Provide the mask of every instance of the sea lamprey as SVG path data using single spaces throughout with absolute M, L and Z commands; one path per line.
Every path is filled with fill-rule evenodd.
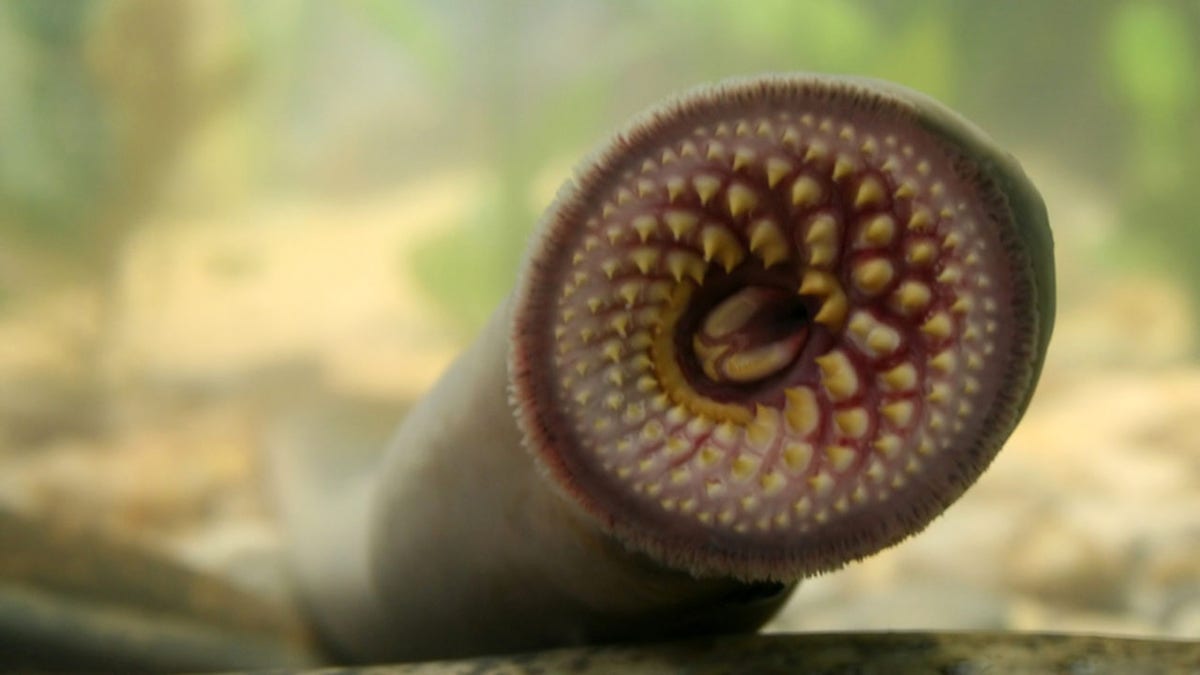
M 741 79 L 695 90 L 644 114 L 602 146 L 563 188 L 536 230 L 517 287 L 478 340 L 405 420 L 381 468 L 356 491 L 319 510 L 325 521 L 304 531 L 297 565 L 311 604 L 339 650 L 357 658 L 432 658 L 588 642 L 754 629 L 778 607 L 792 583 L 883 549 L 924 528 L 986 469 L 1030 401 L 1054 321 L 1052 244 L 1042 201 L 1015 162 L 966 121 L 922 95 L 877 81 L 798 75 Z

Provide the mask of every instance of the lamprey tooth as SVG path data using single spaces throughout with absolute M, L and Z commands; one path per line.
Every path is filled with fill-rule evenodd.
M 546 498 L 574 502 L 564 507 L 581 536 L 611 537 L 616 546 L 577 546 L 589 555 L 629 556 L 707 580 L 794 581 L 895 543 L 924 526 L 969 486 L 987 466 L 1031 400 L 1053 319 L 1050 239 L 1040 201 L 1010 157 L 953 114 L 924 97 L 890 85 L 825 77 L 780 76 L 727 83 L 683 96 L 621 131 L 586 164 L 544 217 L 506 320 L 509 386 L 520 439 L 553 486 Z
M 693 186 L 702 204 L 707 204 L 721 187 L 721 180 L 717 177 L 712 175 L 702 174 L 691 179 Z
M 729 210 L 731 215 L 736 218 L 748 212 L 756 206 L 757 202 L 757 195 L 748 187 L 739 183 L 734 183 L 728 188 L 727 197 Z
M 794 170 L 794 166 L 790 160 L 777 157 L 771 157 L 766 160 L 765 167 L 767 178 L 767 184 L 769 188 L 774 188 L 783 178 Z
M 749 250 L 762 258 L 764 267 L 768 268 L 789 258 L 791 251 L 791 247 L 783 230 L 773 218 L 764 217 L 754 221 L 749 230 Z
M 819 203 L 824 195 L 821 186 L 812 178 L 806 175 L 802 175 L 793 182 L 790 195 L 792 204 L 797 207 L 804 208 L 813 206 Z

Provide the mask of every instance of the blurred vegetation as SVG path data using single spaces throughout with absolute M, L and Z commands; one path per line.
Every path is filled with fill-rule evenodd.
M 413 274 L 469 335 L 509 289 L 528 233 L 546 203 L 536 186 L 566 178 L 565 168 L 635 111 L 692 84 L 758 71 L 825 70 L 883 77 L 925 91 L 964 113 L 1022 156 L 1033 155 L 1105 194 L 1120 223 L 1103 264 L 1151 270 L 1184 285 L 1200 311 L 1200 224 L 1191 193 L 1200 182 L 1200 1 L 1105 0 L 1009 3 L 774 0 L 747 2 L 680 0 L 469 2 L 358 0 L 336 3 L 275 1 L 207 2 L 9 0 L 0 4 L 0 238 L 0 301 L 26 295 L 57 278 L 90 280 L 105 289 L 130 235 L 162 208 L 195 209 L 261 195 L 314 196 L 387 189 L 433 170 L 457 166 L 482 167 L 488 180 L 481 194 L 465 195 L 471 215 L 397 265 L 399 274 Z

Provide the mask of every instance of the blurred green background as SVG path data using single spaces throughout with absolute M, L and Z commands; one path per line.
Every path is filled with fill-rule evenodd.
M 3 0 L 0 4 L 0 505 L 95 525 L 268 588 L 273 523 L 262 493 L 264 446 L 314 437 L 347 453 L 368 451 L 468 340 L 512 285 L 528 232 L 574 164 L 630 116 L 680 89 L 734 75 L 798 70 L 875 75 L 924 91 L 963 113 L 1015 154 L 1045 194 L 1058 244 L 1060 320 L 1042 391 L 1014 444 L 1034 469 L 1057 462 L 1036 504 L 1074 514 L 1082 503 L 1096 506 L 1097 543 L 1059 549 L 1072 535 L 1047 534 L 1050 550 L 1027 553 L 1043 586 L 1000 576 L 988 591 L 1055 608 L 1064 579 L 1092 578 L 1070 566 L 1112 558 L 1118 570 L 1073 597 L 1084 617 L 1106 617 L 1118 631 L 1200 633 L 1199 418 L 1200 214 L 1200 1 L 1094 0 L 996 3 L 799 0 L 446 1 Z M 1169 579 L 1192 604 L 1164 609 L 1132 587 L 1117 598 L 1099 587 L 1135 583 L 1145 557 L 1162 535 L 1185 562 Z M 1062 615 L 1006 606 L 1002 625 L 1064 625 Z M 1169 529 L 1120 538 L 1111 529 L 1148 518 Z M 1164 478 L 1130 479 L 1153 456 Z M 1140 510 L 1154 494 L 1171 517 Z M 1132 484 L 1127 510 L 1113 493 Z

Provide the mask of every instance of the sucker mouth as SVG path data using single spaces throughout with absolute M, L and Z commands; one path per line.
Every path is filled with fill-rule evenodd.
M 781 578 L 786 570 L 813 571 L 880 548 L 923 526 L 981 472 L 1004 439 L 984 431 L 1009 399 L 1000 396 L 1025 317 L 1014 299 L 1022 271 L 1011 254 L 1010 215 L 995 213 L 995 187 L 984 183 L 961 150 L 913 121 L 911 111 L 888 99 L 873 100 L 860 91 L 830 85 L 806 98 L 785 90 L 740 110 L 715 93 L 654 121 L 655 135 L 635 133 L 581 181 L 581 192 L 552 218 L 548 261 L 533 284 L 546 291 L 527 302 L 525 319 L 546 328 L 527 358 L 542 360 L 545 371 L 525 391 L 540 429 L 557 440 L 534 449 L 593 513 L 649 550 L 703 571 L 728 571 L 732 561 L 746 561 L 761 576 Z

